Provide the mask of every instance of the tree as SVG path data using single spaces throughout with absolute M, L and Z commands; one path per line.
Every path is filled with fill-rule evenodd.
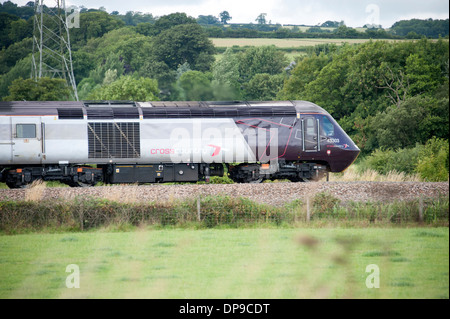
M 217 17 L 210 15 L 204 16 L 206 15 L 199 15 L 197 19 L 197 23 L 198 23 L 202 25 L 214 25 L 219 23 L 219 19 Z
M 334 21 L 327 20 L 327 21 L 321 24 L 320 26 L 323 27 L 336 28 L 340 26 L 342 22 Z
M 434 136 L 440 138 L 448 138 L 449 122 L 448 99 L 437 100 L 430 97 L 415 96 L 404 101 L 398 106 L 393 106 L 389 108 L 384 112 L 378 113 L 371 122 L 371 126 L 373 130 L 379 147 L 395 149 L 409 147 L 413 146 L 417 143 L 424 144 L 426 141 Z
M 58 101 L 69 100 L 71 92 L 65 80 L 61 79 L 53 79 L 46 77 L 42 77 L 36 81 L 33 79 L 26 79 L 20 78 L 13 81 L 9 88 L 10 95 L 3 99 L 6 101 Z
M 427 91 L 431 91 L 435 90 L 438 86 L 442 77 L 442 72 L 441 65 L 434 63 L 429 63 L 426 56 L 422 56 L 419 52 L 411 55 L 406 59 L 405 72 L 407 73 L 410 86 L 410 95 L 417 95 L 425 93 Z
M 264 13 L 261 13 L 255 20 L 257 23 L 258 21 L 258 24 L 262 25 L 266 24 L 266 15 L 268 14 Z
M 212 83 L 214 91 L 214 96 L 219 100 L 235 100 L 240 99 L 241 95 L 240 89 L 241 85 L 239 81 L 240 77 L 239 68 L 239 60 L 236 54 L 234 54 L 231 48 L 227 48 L 223 55 L 221 59 L 217 60 L 212 67 L 212 71 L 213 79 Z
M 346 25 L 341 25 L 332 32 L 335 33 L 337 37 L 344 38 L 357 38 L 362 36 L 362 33 L 353 28 L 345 26 Z
M 272 46 L 251 47 L 239 55 L 239 62 L 241 81 L 245 82 L 252 78 L 255 74 L 262 73 L 273 75 L 281 73 L 288 64 L 285 54 L 272 45 Z
M 145 61 L 143 66 L 136 72 L 139 76 L 152 78 L 157 80 L 160 91 L 159 96 L 165 99 L 173 99 L 173 85 L 176 80 L 176 71 L 169 68 L 166 63 L 156 60 L 154 56 L 152 56 L 147 60 Z
M 396 35 L 409 37 L 412 36 L 418 36 L 418 38 L 425 36 L 431 38 L 445 37 L 449 35 L 449 19 L 441 20 L 437 20 L 429 19 L 425 20 L 415 19 L 409 20 L 402 20 L 397 22 L 393 24 L 391 28 L 391 32 Z
M 0 74 L 7 73 L 10 69 L 14 67 L 18 61 L 24 58 L 30 54 L 32 50 L 32 38 L 26 38 L 22 40 L 11 45 L 7 48 L 0 51 Z
M 104 82 L 105 74 L 107 70 L 115 70 L 118 77 L 124 74 L 125 68 L 123 60 L 121 61 L 119 53 L 111 52 L 108 56 L 103 62 L 103 63 L 98 65 L 93 69 L 89 73 L 89 77 L 97 84 L 101 84 Z
M 157 60 L 166 63 L 170 69 L 174 70 L 180 65 L 186 62 L 190 65 L 193 70 L 205 71 L 209 70 L 214 60 L 214 54 L 215 50 L 214 46 L 207 36 L 202 27 L 196 23 L 194 24 L 178 25 L 162 32 L 154 38 L 153 45 L 153 54 Z
M 135 26 L 141 23 L 146 23 L 151 24 L 155 23 L 156 20 L 151 13 L 145 13 L 133 11 L 127 11 L 125 15 L 121 15 L 116 11 L 115 11 L 110 14 L 116 16 L 120 19 L 126 23 L 124 24 L 131 26 Z
M 223 24 L 227 24 L 229 20 L 233 19 L 232 18 L 229 13 L 228 11 L 223 11 L 218 15 L 220 16 L 220 20 Z
M 14 43 L 20 41 L 25 38 L 29 37 L 31 38 L 33 34 L 33 25 L 31 20 L 28 21 L 28 22 L 23 19 L 18 19 L 20 20 L 13 21 L 11 22 L 10 27 L 9 36 L 10 40 Z
M 120 61 L 123 61 L 125 73 L 131 73 L 139 70 L 150 57 L 151 56 L 152 48 L 151 38 L 141 35 L 137 35 L 137 36 L 127 39 L 118 45 L 117 50 L 120 57 Z
M 180 77 L 177 82 L 178 87 L 181 89 L 181 94 L 180 98 L 183 100 L 192 101 L 205 101 L 213 99 L 213 92 L 211 86 L 211 73 L 206 74 L 198 71 L 188 71 L 183 73 Z
M 70 38 L 73 47 L 81 46 L 85 45 L 88 40 L 92 38 L 100 38 L 105 34 L 113 30 L 118 29 L 124 26 L 124 22 L 118 19 L 116 16 L 110 15 L 106 12 L 100 11 L 96 11 L 92 12 L 80 13 L 80 28 L 72 28 L 70 32 Z
M 89 39 L 88 42 L 78 51 L 81 51 L 92 54 L 93 57 L 97 65 L 98 64 L 103 63 L 106 58 L 112 53 L 118 53 L 125 46 L 125 42 L 133 38 L 138 38 L 141 36 L 135 32 L 132 28 L 120 28 L 109 32 L 100 37 L 96 38 Z
M 31 54 L 20 60 L 6 73 L 0 76 L 0 99 L 2 99 L 9 94 L 9 87 L 13 81 L 21 77 L 23 78 L 27 78 L 30 76 Z
M 256 100 L 265 101 L 274 100 L 281 89 L 283 85 L 284 79 L 283 75 L 272 75 L 265 73 L 259 73 L 254 76 L 249 82 L 245 84 L 245 94 L 244 99 L 249 100 Z
M 302 58 L 296 65 L 292 72 L 288 80 L 286 81 L 280 94 L 283 99 L 302 99 L 306 85 L 313 81 L 318 77 L 321 70 L 325 66 L 329 63 L 329 57 L 324 54 L 314 55 Z
M 433 137 L 426 144 L 420 155 L 420 159 L 418 163 L 416 168 L 416 172 L 425 180 L 432 182 L 448 181 L 449 177 L 449 143 L 448 139 L 441 139 Z
M 149 35 L 159 35 L 159 34 L 176 26 L 182 25 L 193 24 L 197 24 L 197 22 L 195 18 L 187 16 L 185 13 L 174 13 L 167 15 L 163 16 L 156 20 L 156 21 L 153 26 L 152 30 Z
M 97 91 L 91 94 L 89 98 L 96 100 L 121 100 L 144 101 L 153 101 L 158 100 L 157 96 L 158 92 L 158 86 L 157 81 L 149 78 L 135 78 L 131 76 L 122 76 L 121 78 L 107 85 L 103 86 Z
M 14 42 L 10 39 L 10 38 L 9 34 L 11 30 L 11 23 L 15 21 L 20 19 L 17 16 L 9 14 L 4 12 L 0 12 L 0 49 L 5 48 L 6 48 Z

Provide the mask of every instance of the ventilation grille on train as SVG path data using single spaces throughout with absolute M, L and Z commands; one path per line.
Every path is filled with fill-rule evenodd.
M 218 118 L 250 117 L 258 117 L 262 116 L 267 117 L 273 117 L 296 116 L 296 112 L 295 108 L 281 108 L 245 107 L 240 108 L 232 107 L 222 107 L 184 108 L 177 107 L 175 108 L 154 107 L 152 108 L 143 108 L 142 110 L 144 119 L 157 118 Z
M 83 110 L 80 108 L 58 108 L 57 110 L 59 119 L 83 119 Z
M 88 123 L 88 130 L 89 158 L 140 158 L 140 132 L 139 123 Z
M 97 120 L 104 119 L 139 119 L 139 111 L 137 108 L 125 107 L 116 107 L 112 108 L 106 107 L 91 107 L 87 109 L 87 113 L 88 119 L 99 119 Z

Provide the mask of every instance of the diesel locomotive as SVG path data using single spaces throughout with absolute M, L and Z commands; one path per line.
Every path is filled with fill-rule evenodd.
M 342 172 L 358 157 L 360 150 L 327 111 L 315 104 L 305 101 L 281 101 L 177 102 L 85 101 L 61 101 L 36 102 L 17 101 L 13 102 L 0 102 L 0 181 L 12 188 L 24 187 L 36 180 L 57 181 L 73 186 L 92 186 L 99 182 L 109 183 L 141 183 L 209 181 L 211 176 L 223 176 L 225 171 L 233 181 L 241 183 L 256 183 L 268 179 L 287 179 L 293 181 L 308 181 L 320 178 L 327 172 Z

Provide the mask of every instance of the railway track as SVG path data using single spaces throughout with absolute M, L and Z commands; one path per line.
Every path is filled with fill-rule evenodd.
M 203 197 L 210 195 L 215 196 L 245 197 L 254 201 L 277 206 L 281 206 L 296 199 L 304 199 L 317 193 L 326 192 L 344 201 L 380 201 L 409 200 L 421 197 L 428 197 L 435 198 L 441 196 L 449 196 L 449 183 L 405 182 L 322 182 L 300 183 L 283 183 L 242 184 L 189 184 L 175 185 L 159 184 L 145 185 L 105 186 L 82 188 L 65 188 L 38 186 L 25 189 L 0 189 L 0 200 L 52 200 L 57 199 L 70 200 L 76 198 L 101 198 L 123 202 L 160 201 L 165 202 L 180 199 Z

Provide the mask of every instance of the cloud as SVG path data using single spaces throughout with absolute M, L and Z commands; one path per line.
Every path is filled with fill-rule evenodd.
M 316 25 L 328 20 L 337 21 L 344 21 L 348 26 L 355 27 L 362 26 L 369 21 L 379 20 L 382 26 L 388 28 L 398 20 L 415 18 L 424 19 L 447 19 L 449 15 L 449 2 L 444 0 L 348 0 L 220 0 L 131 0 L 127 1 L 121 0 L 67 0 L 66 5 L 84 6 L 90 8 L 105 7 L 108 12 L 117 11 L 123 14 L 129 11 L 136 11 L 152 13 L 155 17 L 177 12 L 184 12 L 189 15 L 195 17 L 199 15 L 213 15 L 217 17 L 224 10 L 228 11 L 233 19 L 229 22 L 236 23 L 254 23 L 257 16 L 261 13 L 267 13 L 266 19 L 272 23 Z M 29 0 L 14 1 L 20 5 L 26 4 Z M 378 11 L 367 11 L 367 8 L 378 8 Z

